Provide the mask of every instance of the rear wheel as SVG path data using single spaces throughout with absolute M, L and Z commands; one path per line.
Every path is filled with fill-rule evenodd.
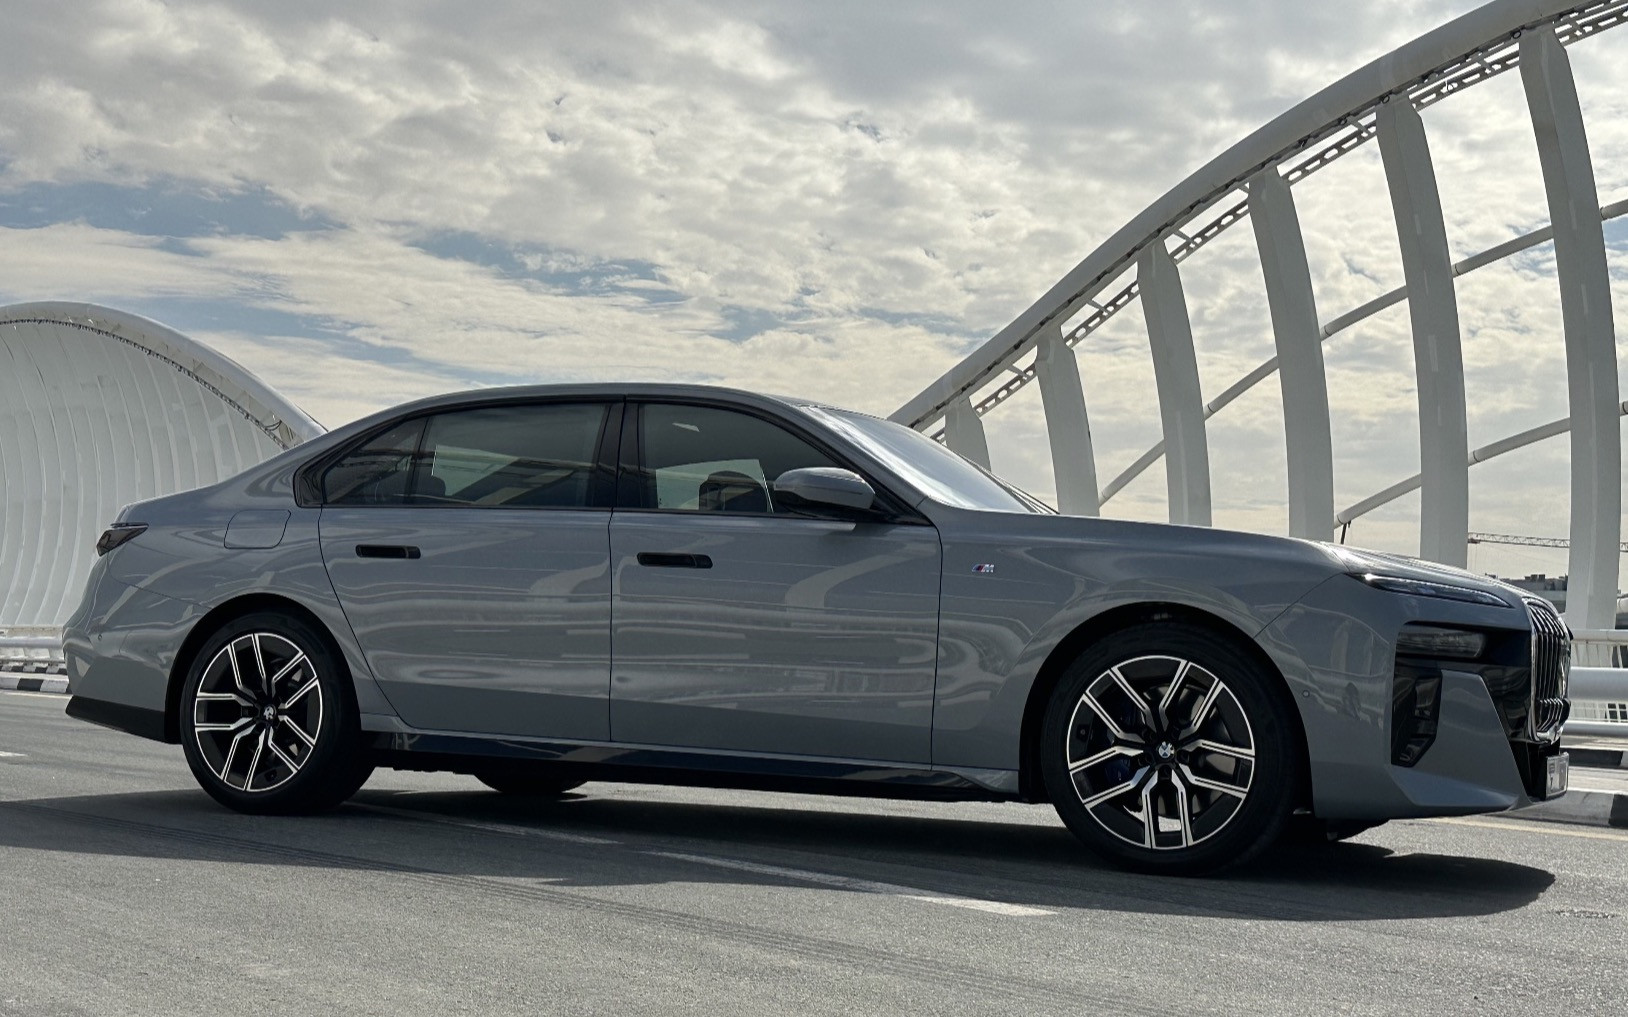
M 260 612 L 228 622 L 206 642 L 192 664 L 181 694 L 179 728 L 188 764 L 203 789 L 221 803 L 240 812 L 260 814 L 312 813 L 332 809 L 356 792 L 373 770 L 361 748 L 356 713 L 347 687 L 348 673 L 321 634 L 301 619 L 275 612 Z
M 1127 868 L 1169 874 L 1200 874 L 1247 860 L 1277 837 L 1287 818 L 1299 763 L 1298 728 L 1277 678 L 1232 641 L 1203 629 L 1172 622 L 1149 622 L 1127 628 L 1096 643 L 1068 668 L 1053 694 L 1042 730 L 1041 768 L 1048 794 L 1066 825 L 1090 847 Z
M 566 778 L 556 774 L 541 772 L 511 771 L 485 771 L 474 774 L 475 778 L 488 787 L 505 795 L 537 797 L 557 797 L 582 785 L 585 781 Z

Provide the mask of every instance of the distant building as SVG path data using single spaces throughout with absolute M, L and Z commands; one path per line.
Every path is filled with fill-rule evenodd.
M 1539 595 L 1549 600 L 1561 611 L 1565 611 L 1568 580 L 1567 576 L 1552 577 L 1541 573 L 1528 575 L 1520 579 L 1499 577 L 1502 581 L 1519 588 Z M 1616 618 L 1615 629 L 1628 629 L 1628 595 L 1619 594 L 1616 600 Z
M 1545 573 L 1529 574 L 1523 578 L 1494 577 L 1508 584 L 1543 597 L 1551 602 L 1561 611 L 1565 610 L 1568 581 L 1568 576 L 1549 577 Z

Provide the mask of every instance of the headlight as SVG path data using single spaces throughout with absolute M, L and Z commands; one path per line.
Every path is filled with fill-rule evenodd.
M 1432 658 L 1476 659 L 1481 655 L 1486 646 L 1487 639 L 1484 633 L 1417 624 L 1410 624 L 1402 627 L 1397 639 L 1396 647 L 1399 654 Z
M 1511 607 L 1507 602 L 1493 594 L 1480 590 L 1439 582 L 1367 572 L 1355 575 L 1359 580 L 1375 588 L 1404 594 L 1499 607 Z

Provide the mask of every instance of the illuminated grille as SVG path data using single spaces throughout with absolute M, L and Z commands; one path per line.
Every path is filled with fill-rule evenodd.
M 1537 741 L 1551 742 L 1559 738 L 1561 726 L 1566 717 L 1566 694 L 1570 660 L 1571 638 L 1569 629 L 1547 601 L 1528 599 L 1525 603 L 1530 618 L 1532 637 L 1531 662 L 1531 704 L 1528 723 L 1530 735 Z

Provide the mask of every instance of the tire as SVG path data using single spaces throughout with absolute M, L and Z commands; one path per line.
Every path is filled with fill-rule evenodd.
M 509 796 L 542 797 L 558 797 L 582 785 L 584 781 L 571 779 L 545 772 L 511 771 L 484 771 L 474 774 L 477 780 L 493 790 Z
M 259 612 L 229 621 L 206 641 L 189 669 L 180 697 L 179 732 L 188 763 L 200 786 L 218 802 L 236 811 L 252 814 L 306 814 L 331 810 L 354 794 L 372 773 L 372 763 L 363 752 L 349 673 L 323 633 L 301 619 L 275 612 Z
M 1086 650 L 1063 674 L 1047 707 L 1039 748 L 1045 789 L 1064 823 L 1090 848 L 1124 868 L 1173 875 L 1199 875 L 1244 862 L 1276 840 L 1290 813 L 1302 756 L 1298 723 L 1281 681 L 1233 641 L 1205 629 L 1168 621 L 1141 623 L 1108 636 Z

